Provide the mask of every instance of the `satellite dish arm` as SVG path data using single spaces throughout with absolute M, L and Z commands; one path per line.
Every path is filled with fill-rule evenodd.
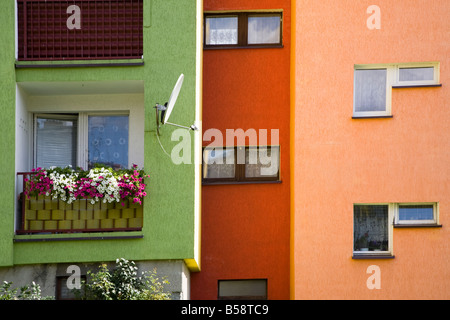
M 168 122 L 163 123 L 169 125 L 170 125 L 186 129 L 195 131 L 199 129 L 194 125 L 192 125 L 189 127 L 180 125 Z

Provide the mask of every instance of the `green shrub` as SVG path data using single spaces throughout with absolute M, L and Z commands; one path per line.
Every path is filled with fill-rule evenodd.
M 18 288 L 12 289 L 12 282 L 4 281 L 0 288 L 0 300 L 52 300 L 55 298 L 50 296 L 46 297 L 41 297 L 41 290 L 39 285 L 34 282 L 29 286 L 25 286 L 21 287 L 18 294 Z
M 156 274 L 156 268 L 151 272 L 144 272 L 141 277 L 138 274 L 138 269 L 133 261 L 129 261 L 122 258 L 116 260 L 116 267 L 111 273 L 106 264 L 102 264 L 99 271 L 95 273 L 88 271 L 88 276 L 86 281 L 82 281 L 82 285 L 81 290 L 76 290 L 79 297 L 86 300 L 170 300 L 170 293 L 164 292 L 164 286 L 169 284 L 166 277 L 159 279 Z

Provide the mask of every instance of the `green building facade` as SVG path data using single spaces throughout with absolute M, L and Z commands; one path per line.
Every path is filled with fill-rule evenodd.
M 142 270 L 157 267 L 158 275 L 168 276 L 175 298 L 189 299 L 189 275 L 200 270 L 201 131 L 202 0 L 142 0 L 142 36 L 143 54 L 141 58 L 66 59 L 18 60 L 21 23 L 18 19 L 18 1 L 1 1 L 0 12 L 3 29 L 0 33 L 0 116 L 2 120 L 1 164 L 0 217 L 0 280 L 13 282 L 17 286 L 35 281 L 40 284 L 44 294 L 54 295 L 58 277 L 69 276 L 66 266 L 77 265 L 85 272 L 89 268 L 121 258 L 135 261 Z M 95 115 L 124 114 L 129 117 L 128 156 L 128 168 L 135 164 L 151 176 L 145 180 L 147 193 L 142 206 L 143 223 L 141 230 L 122 231 L 20 233 L 21 210 L 20 199 L 22 189 L 20 172 L 30 172 L 36 165 L 36 118 L 38 114 L 67 115 Z M 185 125 L 195 124 L 200 130 L 188 130 L 166 125 L 160 127 L 158 140 L 155 105 L 166 103 L 180 74 L 184 74 L 184 82 L 170 120 L 174 123 Z M 89 21 L 81 9 L 78 17 L 81 29 Z M 82 135 L 83 125 L 79 117 L 78 138 Z M 65 17 L 72 18 L 71 11 Z M 83 151 L 81 145 L 77 154 Z

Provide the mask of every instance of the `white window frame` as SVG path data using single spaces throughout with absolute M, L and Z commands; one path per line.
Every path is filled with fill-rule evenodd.
M 88 159 L 89 155 L 88 144 L 88 122 L 89 116 L 127 116 L 130 124 L 130 113 L 125 111 L 105 111 L 103 112 L 73 112 L 67 113 L 68 116 L 72 115 L 77 118 L 77 125 L 78 123 L 77 132 L 77 166 L 86 169 L 88 168 Z M 60 113 L 58 114 L 47 112 L 49 113 L 44 113 L 33 113 L 33 124 L 35 125 L 37 117 L 41 116 L 45 117 L 64 118 L 64 114 Z M 33 167 L 36 167 L 37 163 L 36 132 L 36 128 L 34 128 L 33 132 L 33 139 L 34 143 L 33 150 Z M 130 134 L 129 132 L 128 151 L 128 167 L 130 167 Z
M 399 87 L 423 86 L 432 85 L 438 85 L 440 82 L 440 66 L 439 62 L 422 62 L 418 63 L 405 63 L 396 65 L 396 73 L 395 82 L 393 86 L 398 88 Z M 434 75 L 433 80 L 424 80 L 404 81 L 400 81 L 400 69 L 407 68 L 427 68 L 431 66 L 434 70 Z
M 418 225 L 438 225 L 439 223 L 439 204 L 436 202 L 410 202 L 406 203 L 396 203 L 394 208 L 395 212 L 395 225 L 413 225 L 411 226 Z M 399 214 L 400 210 L 399 211 L 401 205 L 432 205 L 433 207 L 433 219 L 429 220 L 400 220 Z
M 356 103 L 355 105 L 356 97 L 356 77 L 354 76 L 354 83 L 353 87 L 354 91 L 353 98 L 353 117 L 382 117 L 391 116 L 392 96 L 392 92 L 391 87 L 394 80 L 395 74 L 395 70 L 386 65 L 372 64 L 368 65 L 355 65 L 354 70 L 354 74 L 358 70 L 377 70 L 386 69 L 386 92 L 385 111 L 356 111 Z
M 370 258 L 372 256 L 380 256 L 393 257 L 393 220 L 395 209 L 395 204 L 391 203 L 354 203 L 352 207 L 353 223 L 353 230 L 354 228 L 354 206 L 361 205 L 361 206 L 382 205 L 388 206 L 388 250 L 384 251 L 360 251 L 354 250 L 355 238 L 352 242 L 353 256 L 356 257 L 366 257 Z M 354 235 L 354 229 L 353 232 Z
M 356 78 L 354 75 L 353 93 L 353 118 L 380 117 L 392 117 L 392 88 L 412 87 L 431 86 L 436 86 L 440 85 L 440 63 L 436 61 L 432 62 L 418 62 L 406 63 L 384 64 L 354 64 L 354 74 L 356 70 L 367 70 L 386 69 L 387 73 L 386 90 L 386 106 L 385 111 L 356 111 L 355 99 L 356 91 Z M 400 81 L 400 69 L 405 68 L 425 68 L 428 67 L 434 67 L 434 80 L 412 81 Z

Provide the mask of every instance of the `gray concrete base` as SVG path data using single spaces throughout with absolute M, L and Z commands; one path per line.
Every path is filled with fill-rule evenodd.
M 75 276 L 79 274 L 86 275 L 87 271 L 95 272 L 99 270 L 100 262 L 96 263 L 48 264 L 32 265 L 28 265 L 0 268 L 0 284 L 4 281 L 12 282 L 12 288 L 19 288 L 23 286 L 29 286 L 33 281 L 41 286 L 41 296 L 57 296 L 57 278 L 61 284 L 63 292 L 67 292 L 65 288 L 68 281 L 67 278 L 72 277 L 68 280 L 72 284 L 76 283 Z M 166 277 L 170 283 L 165 289 L 172 294 L 171 298 L 174 300 L 190 300 L 190 273 L 183 260 L 163 260 L 161 261 L 135 261 L 138 268 L 139 275 L 145 271 L 151 271 L 155 268 L 159 279 Z M 116 262 L 107 263 L 109 267 L 114 266 Z

